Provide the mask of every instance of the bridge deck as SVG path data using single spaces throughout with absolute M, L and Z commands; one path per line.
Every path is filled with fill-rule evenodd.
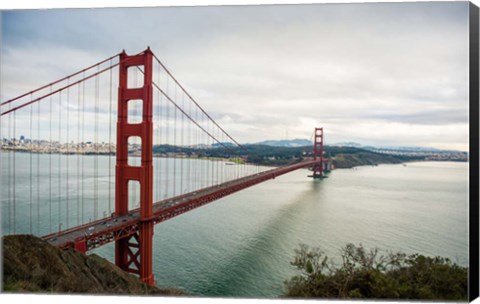
M 216 200 L 238 191 L 295 170 L 302 168 L 310 167 L 319 162 L 311 160 L 269 170 L 227 182 L 160 201 L 153 204 L 153 220 L 155 224 L 159 223 Z M 77 247 L 78 248 L 76 244 L 84 244 L 83 250 L 90 250 L 108 243 L 134 234 L 138 229 L 138 224 L 140 220 L 140 211 L 138 208 L 130 211 L 127 215 L 110 217 L 99 220 L 56 233 L 42 237 L 52 245 L 62 248 Z

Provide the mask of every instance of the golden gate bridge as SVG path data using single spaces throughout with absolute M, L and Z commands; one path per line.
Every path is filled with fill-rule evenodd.
M 187 91 L 152 51 L 148 48 L 139 54 L 127 55 L 124 51 L 70 75 L 1 103 L 2 147 L 2 164 L 7 177 L 2 183 L 2 227 L 6 234 L 28 233 L 40 236 L 50 244 L 63 248 L 73 248 L 84 253 L 107 243 L 115 242 L 115 264 L 124 270 L 136 274 L 147 284 L 155 284 L 152 270 L 153 226 L 174 217 L 249 187 L 301 168 L 311 168 L 313 178 L 322 178 L 327 164 L 323 150 L 323 128 L 314 129 L 313 157 L 277 168 L 259 166 L 249 162 L 250 150 L 239 143 L 210 116 Z

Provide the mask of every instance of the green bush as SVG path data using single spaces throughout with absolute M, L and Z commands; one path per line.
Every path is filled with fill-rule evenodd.
M 286 291 L 285 297 L 329 298 L 407 299 L 436 300 L 468 300 L 468 268 L 459 266 L 446 258 L 438 257 L 428 257 L 417 254 L 407 256 L 406 254 L 387 252 L 383 254 L 377 249 L 366 250 L 362 245 L 347 244 L 341 251 L 341 265 L 336 265 L 316 247 L 311 249 L 305 245 L 300 245 L 300 248 L 295 250 L 295 257 L 291 263 L 302 273 L 285 282 Z

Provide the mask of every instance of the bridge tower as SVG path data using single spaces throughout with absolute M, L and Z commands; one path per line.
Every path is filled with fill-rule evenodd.
M 314 160 L 320 160 L 320 163 L 314 166 L 312 170 L 313 170 L 313 175 L 311 176 L 315 179 L 316 178 L 322 178 L 323 176 L 323 166 L 324 168 L 323 153 L 324 149 L 323 148 L 323 128 L 315 128 L 314 137 Z
M 133 235 L 116 241 L 115 246 L 115 264 L 125 271 L 139 275 L 142 281 L 153 286 L 155 283 L 152 271 L 153 215 L 153 174 L 152 151 L 153 140 L 152 105 L 152 62 L 153 54 L 149 48 L 144 52 L 138 55 L 129 56 L 124 52 L 120 54 L 119 71 L 118 109 L 117 128 L 116 167 L 115 208 L 116 217 L 128 214 L 128 182 L 133 181 L 138 181 L 140 188 L 140 220 L 137 230 Z M 128 138 L 133 136 L 139 137 L 141 141 L 141 166 L 128 165 Z M 128 103 L 135 100 L 142 100 L 142 121 L 138 123 L 128 123 Z M 143 66 L 144 79 L 142 88 L 128 88 L 128 68 L 135 69 Z

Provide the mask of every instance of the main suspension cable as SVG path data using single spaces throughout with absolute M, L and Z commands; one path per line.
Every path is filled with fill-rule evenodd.
M 84 69 L 72 74 L 58 80 L 26 93 L 1 103 L 2 106 L 10 103 L 17 100 L 29 95 L 37 92 L 46 88 L 50 87 L 50 88 L 54 85 L 78 75 L 87 71 L 104 63 L 120 55 L 120 53 L 117 54 L 112 56 L 108 58 L 90 66 Z
M 120 64 L 118 63 L 114 65 L 106 68 L 91 75 L 85 77 L 75 82 L 65 86 L 61 88 L 44 95 L 33 100 L 22 104 L 9 110 L 2 113 L 1 114 L 2 116 L 14 111 L 18 110 L 24 107 L 33 103 L 35 103 L 55 94 L 63 91 L 64 90 L 68 89 L 68 88 L 86 81 L 87 80 L 99 75 L 113 68 L 118 65 Z
M 166 67 L 159 59 L 154 53 L 153 56 L 155 59 L 163 68 L 168 74 L 182 90 L 189 98 L 206 116 L 209 119 L 225 134 L 235 143 L 246 151 L 248 152 L 248 149 L 243 146 L 240 144 L 232 137 L 203 109 L 196 101 L 184 88 L 179 82 L 170 72 Z

